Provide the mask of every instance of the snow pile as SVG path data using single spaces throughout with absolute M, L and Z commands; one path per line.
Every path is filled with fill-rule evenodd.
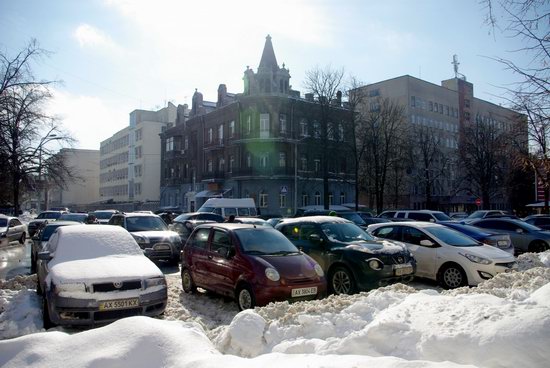
M 529 269 L 535 267 L 550 267 L 550 250 L 540 253 L 526 253 L 519 256 L 517 258 L 519 269 L 520 271 Z
M 19 275 L 11 279 L 7 280 L 0 279 L 0 290 L 19 290 L 32 289 L 36 289 L 37 279 L 36 273 L 33 275 L 27 276 Z

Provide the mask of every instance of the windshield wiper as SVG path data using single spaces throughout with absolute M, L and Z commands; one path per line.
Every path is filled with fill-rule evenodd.
M 247 254 L 254 255 L 266 255 L 267 253 L 255 250 L 252 250 L 244 252 Z
M 299 252 L 293 251 L 288 251 L 282 250 L 280 251 L 269 253 L 271 255 L 287 255 L 296 254 Z

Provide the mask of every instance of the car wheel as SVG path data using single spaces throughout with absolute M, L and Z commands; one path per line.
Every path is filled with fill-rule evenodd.
M 442 287 L 446 289 L 452 289 L 468 285 L 467 277 L 464 271 L 460 266 L 454 264 L 450 264 L 445 266 L 440 270 L 439 275 L 439 281 Z
M 543 252 L 549 249 L 547 244 L 543 241 L 537 240 L 539 241 L 535 241 L 530 244 L 528 250 L 533 253 L 538 253 Z
M 254 294 L 249 286 L 245 285 L 246 286 L 240 286 L 237 292 L 237 303 L 240 311 L 250 309 L 254 308 L 256 303 Z
M 43 325 L 46 330 L 51 328 L 55 326 L 51 321 L 48 309 L 47 300 L 45 296 L 42 298 L 43 320 Z
M 182 270 L 181 274 L 182 282 L 182 288 L 184 292 L 189 293 L 193 293 L 196 291 L 196 287 L 193 281 L 190 271 L 186 268 Z
M 21 244 L 25 244 L 26 237 L 26 233 L 24 232 L 23 232 L 19 240 L 20 245 Z
M 329 288 L 331 293 L 338 294 L 352 294 L 356 292 L 356 288 L 354 279 L 352 274 L 347 268 L 343 267 L 338 267 L 330 273 L 329 280 Z

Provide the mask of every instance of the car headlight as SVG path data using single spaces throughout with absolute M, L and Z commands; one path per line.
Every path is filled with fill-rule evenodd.
M 149 244 L 149 239 L 143 236 L 138 235 L 134 235 L 133 234 L 134 238 L 138 244 Z
M 147 288 L 157 286 L 164 286 L 166 285 L 166 281 L 165 277 L 157 277 L 153 278 L 147 279 L 145 281 L 145 287 Z
M 2 233 L 0 233 L 0 237 L 6 237 L 6 234 L 8 233 L 4 232 Z
M 377 271 L 381 270 L 384 266 L 384 265 L 380 260 L 376 259 L 371 259 L 367 260 L 367 263 L 371 269 Z
M 272 281 L 278 281 L 280 280 L 280 276 L 277 270 L 275 270 L 275 269 L 270 267 L 265 269 L 265 274 L 268 279 Z
M 64 283 L 62 284 L 55 284 L 53 289 L 54 293 L 58 294 L 64 292 L 70 292 L 68 293 L 77 292 L 86 292 L 87 290 L 86 285 L 83 283 Z
M 481 264 L 488 265 L 492 263 L 492 261 L 488 259 L 471 254 L 467 253 L 458 253 L 461 255 L 465 257 L 472 262 Z
M 324 272 L 320 265 L 319 264 L 315 264 L 314 267 L 315 272 L 316 272 L 319 277 L 323 277 L 324 276 Z

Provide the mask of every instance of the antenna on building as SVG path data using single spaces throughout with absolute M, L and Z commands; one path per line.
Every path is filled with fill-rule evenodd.
M 455 78 L 459 78 L 465 80 L 466 80 L 466 77 L 458 71 L 460 63 L 458 61 L 458 57 L 455 53 L 453 56 L 453 62 L 450 64 L 454 64 L 453 65 L 455 76 Z

